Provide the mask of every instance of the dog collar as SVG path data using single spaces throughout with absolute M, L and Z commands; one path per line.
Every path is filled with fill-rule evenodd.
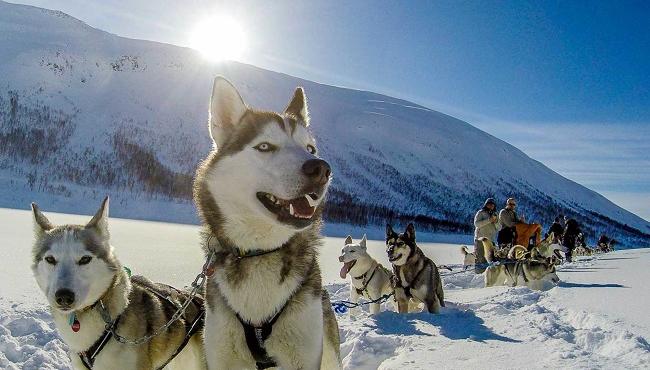
M 232 252 L 237 259 L 241 259 L 260 256 L 272 253 L 278 251 L 284 247 L 284 244 L 283 246 L 273 249 L 270 250 L 254 249 L 246 251 L 243 251 L 238 248 L 232 248 Z

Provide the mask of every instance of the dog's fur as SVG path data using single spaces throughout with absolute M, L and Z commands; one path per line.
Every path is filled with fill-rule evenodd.
M 291 101 L 283 113 L 257 111 L 248 107 L 232 84 L 218 76 L 214 82 L 210 108 L 209 131 L 215 147 L 198 169 L 194 185 L 194 198 L 205 229 L 204 249 L 207 253 L 216 252 L 215 273 L 208 281 L 206 293 L 207 313 L 204 337 L 209 369 L 251 369 L 257 366 L 246 343 L 243 328 L 236 314 L 249 323 L 258 326 L 281 312 L 265 345 L 267 352 L 282 369 L 336 369 L 341 367 L 338 326 L 327 294 L 322 287 L 317 248 L 321 243 L 320 231 L 323 200 L 330 180 L 329 165 L 317 157 L 314 138 L 308 130 L 309 118 L 306 99 L 302 88 L 297 88 Z M 270 253 L 239 259 L 238 253 L 245 254 L 255 250 Z M 307 175 L 306 165 L 317 163 L 317 176 Z M 303 219 L 291 215 L 289 208 L 302 213 Z M 308 207 L 305 202 L 307 194 L 311 194 Z M 274 208 L 274 199 L 283 205 Z
M 464 245 L 462 245 L 460 250 L 462 255 L 464 256 L 463 259 L 463 270 L 467 270 L 470 267 L 474 266 L 476 263 L 476 258 L 474 254 L 474 253 L 469 252 L 468 247 Z
M 545 282 L 549 281 L 555 284 L 559 283 L 559 278 L 556 273 L 553 257 L 544 258 L 539 256 L 535 250 L 530 258 L 522 260 L 506 260 L 499 264 L 488 267 L 484 273 L 485 288 L 498 285 L 513 286 L 527 286 L 532 289 L 541 290 L 544 288 Z M 494 254 L 494 245 L 488 238 L 480 238 L 479 240 L 483 244 L 486 260 L 490 263 L 499 261 Z
M 579 256 L 589 256 L 593 255 L 594 251 L 595 250 L 585 245 L 578 245 L 574 250 L 574 255 Z
M 367 253 L 367 239 L 364 233 L 362 240 L 358 243 L 354 243 L 351 236 L 347 237 L 339 259 L 343 264 L 340 275 L 344 280 L 349 273 L 351 281 L 350 291 L 350 302 L 357 303 L 360 296 L 370 300 L 377 299 L 384 295 L 392 293 L 393 289 L 391 283 L 392 273 Z M 376 314 L 380 312 L 380 303 L 371 303 L 369 309 L 371 314 Z
M 523 260 L 530 257 L 530 253 L 527 248 L 521 245 L 513 245 L 508 252 L 507 259 L 512 260 Z
M 561 264 L 564 259 L 562 253 L 566 252 L 566 248 L 557 243 L 557 239 L 554 235 L 554 233 L 550 233 L 547 237 L 538 244 L 532 251 L 537 251 L 540 256 L 546 258 L 551 257 L 556 264 Z
M 441 278 L 437 267 L 433 261 L 424 255 L 421 249 L 416 245 L 415 230 L 414 224 L 410 223 L 403 234 L 396 234 L 389 224 L 386 228 L 386 250 L 389 260 L 392 264 L 394 273 L 394 279 L 395 298 L 398 304 L 398 312 L 404 313 L 409 311 L 409 303 L 423 303 L 427 311 L 431 313 L 439 313 L 440 307 L 444 305 L 444 295 Z M 409 289 L 411 296 L 407 294 Z
M 92 306 L 101 299 L 113 319 L 120 316 L 116 332 L 128 338 L 139 338 L 167 322 L 175 310 L 170 303 L 164 302 L 152 289 L 171 295 L 180 304 L 188 298 L 166 286 L 155 284 L 141 277 L 129 277 L 114 254 L 109 241 L 108 222 L 108 198 L 106 198 L 100 209 L 88 224 L 54 226 L 39 209 L 37 205 L 32 204 L 35 235 L 32 270 L 39 286 L 47 298 L 54 321 L 61 336 L 68 346 L 72 364 L 75 369 L 86 370 L 77 353 L 85 351 L 104 333 L 105 324 L 98 310 Z M 199 307 L 191 303 L 184 316 L 170 326 L 168 330 L 148 342 L 137 346 L 122 344 L 112 338 L 95 359 L 94 369 L 130 369 L 134 370 L 155 369 L 165 363 L 181 345 L 186 333 L 185 323 L 197 317 Z M 180 354 L 169 365 L 165 369 L 206 369 L 201 334 L 197 332 Z M 69 315 L 74 312 L 80 324 L 79 332 L 73 332 L 69 323 Z M 64 300 L 62 292 L 67 291 L 74 295 Z

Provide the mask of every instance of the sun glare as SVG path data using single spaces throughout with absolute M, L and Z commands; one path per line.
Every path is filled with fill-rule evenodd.
M 213 61 L 230 60 L 237 60 L 241 58 L 246 48 L 246 37 L 243 29 L 239 23 L 231 17 L 225 16 L 215 16 L 204 20 L 197 24 L 190 37 L 190 47 L 199 51 L 208 59 Z

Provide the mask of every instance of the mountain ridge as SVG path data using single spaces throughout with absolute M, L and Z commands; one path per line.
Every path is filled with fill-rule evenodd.
M 100 192 L 109 193 L 121 204 L 121 216 L 187 222 L 196 221 L 189 196 L 189 188 L 196 164 L 206 155 L 211 145 L 207 132 L 207 105 L 213 75 L 222 74 L 234 83 L 251 106 L 276 110 L 283 108 L 296 85 L 305 86 L 313 119 L 312 128 L 325 158 L 333 164 L 334 175 L 326 218 L 330 221 L 358 225 L 415 220 L 425 231 L 471 232 L 471 218 L 487 196 L 494 196 L 502 203 L 510 194 L 518 197 L 528 219 L 547 224 L 559 212 L 581 219 L 590 238 L 603 231 L 624 240 L 650 242 L 650 223 L 616 205 L 598 193 L 561 176 L 517 148 L 457 118 L 408 101 L 367 91 L 330 86 L 236 62 L 209 64 L 190 49 L 163 43 L 118 37 L 57 11 L 43 12 L 38 8 L 0 2 L 0 46 L 9 52 L 0 57 L 0 143 L 0 183 L 5 189 L 0 206 L 24 207 L 28 198 L 37 198 L 59 211 L 86 211 L 79 199 L 100 198 Z M 65 22 L 84 25 L 70 27 Z M 40 28 L 31 27 L 37 20 Z

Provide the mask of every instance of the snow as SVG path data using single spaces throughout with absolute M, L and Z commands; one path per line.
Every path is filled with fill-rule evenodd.
M 446 305 L 439 316 L 423 313 L 399 314 L 389 310 L 372 317 L 365 310 L 338 316 L 342 341 L 341 349 L 346 369 L 517 368 L 650 368 L 650 318 L 644 311 L 650 304 L 650 290 L 643 286 L 649 277 L 650 249 L 632 249 L 580 260 L 562 267 L 558 273 L 563 282 L 557 287 L 540 292 L 523 287 L 482 288 L 482 277 L 469 273 L 444 277 Z M 27 211 L 0 209 L 0 234 L 4 236 L 0 249 L 0 349 L 0 369 L 69 369 L 66 347 L 57 334 L 44 299 L 31 275 L 30 258 L 32 235 L 31 215 Z M 136 273 L 181 287 L 189 283 L 202 265 L 202 255 L 198 246 L 198 228 L 193 226 L 112 218 L 110 222 L 112 242 L 120 259 Z M 320 263 L 326 287 L 337 301 L 348 297 L 348 283 L 338 277 L 339 264 L 336 258 L 344 242 L 341 238 L 327 237 L 321 251 Z M 462 260 L 457 244 L 422 243 L 421 247 L 437 264 L 461 264 Z M 82 223 L 89 220 L 89 216 L 46 213 L 54 223 Z M 383 263 L 387 263 L 382 240 L 368 240 L 369 252 Z

